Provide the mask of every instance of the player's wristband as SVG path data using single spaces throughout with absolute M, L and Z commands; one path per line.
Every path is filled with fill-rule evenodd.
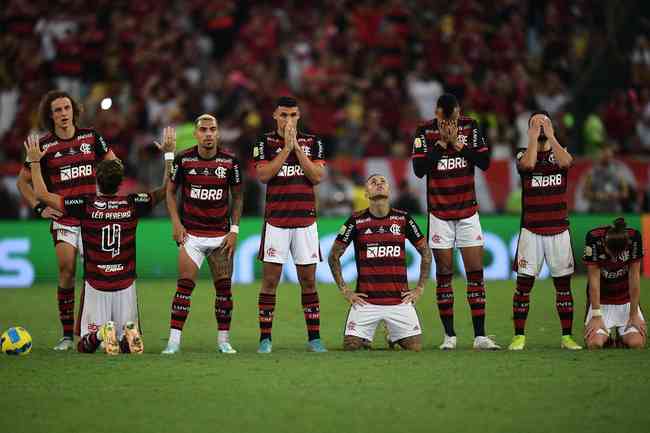
M 230 232 L 233 233 L 238 234 L 239 232 L 239 226 L 237 225 L 231 225 L 230 228 Z
M 174 152 L 165 152 L 164 155 L 164 160 L 167 161 L 173 161 L 175 157 L 175 156 Z
M 37 203 L 33 208 L 34 213 L 40 217 L 47 206 L 44 203 L 38 202 Z
M 592 309 L 591 312 L 591 317 L 602 317 L 602 312 L 600 308 L 598 309 Z

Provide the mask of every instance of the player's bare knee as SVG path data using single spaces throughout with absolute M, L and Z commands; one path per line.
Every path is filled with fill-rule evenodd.
M 345 336 L 343 343 L 343 349 L 346 351 L 355 351 L 365 349 L 369 349 L 371 345 L 367 341 L 361 338 L 354 336 Z
M 645 340 L 640 334 L 636 333 L 632 334 L 625 335 L 624 342 L 628 348 L 633 349 L 641 349 L 645 347 Z
M 405 338 L 398 341 L 398 344 L 404 349 L 409 351 L 420 352 L 422 349 L 421 339 L 419 335 Z

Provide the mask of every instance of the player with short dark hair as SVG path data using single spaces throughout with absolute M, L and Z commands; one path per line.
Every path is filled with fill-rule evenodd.
M 233 354 L 237 351 L 230 345 L 229 334 L 233 305 L 231 288 L 232 264 L 243 204 L 242 178 L 240 164 L 236 158 L 222 149 L 217 119 L 208 113 L 196 118 L 194 134 L 198 144 L 177 155 L 172 166 L 171 179 L 167 186 L 167 206 L 173 225 L 173 237 L 179 246 L 178 266 L 179 270 L 176 292 L 172 301 L 169 341 L 162 354 L 175 354 L 180 350 L 181 334 L 190 309 L 191 298 L 202 262 L 206 257 L 212 274 L 216 295 L 214 307 L 218 326 L 217 351 L 221 353 Z M 180 213 L 176 197 L 180 187 Z
M 80 128 L 78 123 L 82 108 L 67 92 L 55 90 L 45 94 L 40 103 L 39 110 L 41 126 L 49 132 L 40 139 L 40 147 L 45 153 L 39 165 L 41 172 L 50 191 L 63 196 L 95 195 L 95 176 L 97 164 L 103 160 L 111 160 L 117 158 L 102 136 L 92 129 Z M 63 330 L 63 337 L 53 349 L 58 351 L 68 350 L 73 347 L 74 317 L 74 291 L 77 251 L 81 252 L 80 222 L 76 217 L 68 215 L 62 217 L 61 213 L 37 199 L 33 189 L 29 161 L 25 163 L 18 176 L 17 186 L 24 200 L 43 218 L 52 220 L 51 228 L 58 268 L 58 285 L 57 292 L 59 315 Z
M 645 348 L 647 336 L 647 326 L 640 307 L 640 271 L 643 254 L 643 246 L 641 234 L 637 229 L 628 228 L 624 218 L 617 218 L 611 226 L 598 227 L 588 232 L 586 236 L 583 260 L 587 266 L 588 276 L 587 294 L 588 300 L 588 308 L 585 326 L 585 343 L 589 349 L 598 349 L 621 344 L 629 348 Z
M 282 97 L 277 100 L 273 116 L 276 123 L 276 130 L 263 135 L 253 147 L 253 157 L 259 180 L 267 185 L 264 224 L 259 254 L 259 258 L 263 263 L 263 279 L 259 299 L 260 343 L 258 353 L 272 353 L 271 331 L 276 301 L 276 292 L 284 264 L 291 254 L 296 268 L 302 292 L 302 302 L 308 337 L 308 350 L 316 352 L 326 352 L 320 337 L 320 305 L 315 281 L 316 265 L 321 259 L 317 230 L 314 186 L 320 182 L 324 174 L 324 157 L 322 141 L 316 136 L 298 131 L 297 127 L 300 111 L 296 100 L 291 97 Z
M 95 352 L 102 342 L 107 355 L 116 355 L 120 353 L 142 353 L 144 349 L 139 327 L 137 296 L 135 285 L 136 276 L 136 235 L 138 218 L 151 212 L 154 206 L 165 198 L 165 186 L 150 193 L 119 195 L 118 190 L 124 175 L 124 168 L 120 160 L 106 160 L 99 163 L 96 170 L 96 193 L 92 195 L 67 196 L 49 192 L 40 169 L 40 162 L 48 152 L 40 147 L 38 136 L 29 136 L 25 145 L 28 159 L 31 163 L 31 173 L 36 197 L 48 206 L 61 212 L 66 216 L 73 216 L 79 220 L 81 236 L 84 247 L 84 278 L 85 282 L 78 324 L 80 328 L 80 339 L 77 346 L 79 351 L 85 353 Z M 175 137 L 166 128 L 162 145 L 156 145 L 166 152 L 173 152 L 175 145 Z M 172 161 L 166 157 L 165 175 L 169 170 Z
M 432 255 L 425 239 L 416 223 L 408 213 L 389 207 L 390 188 L 384 175 L 374 174 L 366 180 L 365 194 L 369 201 L 369 208 L 352 215 L 341 228 L 330 252 L 329 263 L 332 274 L 342 294 L 351 304 L 347 319 L 343 344 L 344 350 L 356 350 L 370 347 L 377 325 L 383 320 L 388 331 L 389 344 L 398 344 L 406 350 L 420 351 L 422 346 L 421 339 L 421 327 L 414 305 L 422 294 L 431 269 Z M 350 290 L 342 276 L 340 258 L 350 243 L 354 243 L 355 259 L 358 274 L 356 291 Z M 407 258 L 405 244 L 407 238 L 421 254 L 420 277 L 415 289 L 409 291 L 407 279 Z
M 551 119 L 546 111 L 540 110 L 532 113 L 529 120 L 528 145 L 527 149 L 520 149 L 517 154 L 517 167 L 521 177 L 522 193 L 522 209 L 521 226 L 514 263 L 514 269 L 517 273 L 516 288 L 513 297 L 513 317 L 515 333 L 508 350 L 524 350 L 526 341 L 525 326 L 529 308 L 529 301 L 535 278 L 539 273 L 545 260 L 549 268 L 556 291 L 556 306 L 562 327 L 561 347 L 570 350 L 582 349 L 572 338 L 573 310 L 573 299 L 571 291 L 571 277 L 574 272 L 574 261 L 569 228 L 567 188 L 568 170 L 572 162 L 572 156 L 555 138 Z
M 437 287 L 436 294 L 440 317 L 444 327 L 444 339 L 439 349 L 451 350 L 456 348 L 456 337 L 453 320 L 454 295 L 452 286 L 453 268 L 453 248 L 459 248 L 464 262 L 467 279 L 467 299 L 470 306 L 475 337 L 473 345 L 475 349 L 495 350 L 500 348 L 485 332 L 485 305 L 486 299 L 483 272 L 483 237 L 479 219 L 474 180 L 475 166 L 485 171 L 490 165 L 489 149 L 476 121 L 460 114 L 460 106 L 454 94 L 444 93 L 437 101 L 435 118 L 419 126 L 415 134 L 412 154 L 414 171 L 417 177 L 427 177 L 428 217 L 428 239 L 435 258 Z

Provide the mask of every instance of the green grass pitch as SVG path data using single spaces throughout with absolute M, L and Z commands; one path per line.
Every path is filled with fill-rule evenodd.
M 0 290 L 0 330 L 17 324 L 26 327 L 33 336 L 34 351 L 27 357 L 0 356 L 0 432 L 232 432 L 306 432 L 518 432 L 643 432 L 650 426 L 650 351 L 613 350 L 575 353 L 559 350 L 559 322 L 555 310 L 552 281 L 538 281 L 531 297 L 531 312 L 528 323 L 528 349 L 521 353 L 471 351 L 471 324 L 462 280 L 456 280 L 456 323 L 460 348 L 452 353 L 432 349 L 440 342 L 442 333 L 431 287 L 417 305 L 424 331 L 425 352 L 387 351 L 380 331 L 371 352 L 345 353 L 340 350 L 347 305 L 333 286 L 321 286 L 322 336 L 330 352 L 324 355 L 305 352 L 305 329 L 298 286 L 280 286 L 273 334 L 274 352 L 267 356 L 255 354 L 258 340 L 257 309 L 257 285 L 234 286 L 235 306 L 231 342 L 240 353 L 231 357 L 215 353 L 214 290 L 210 281 L 199 282 L 193 296 L 191 313 L 185 328 L 182 354 L 171 358 L 159 355 L 166 342 L 174 281 L 139 281 L 138 287 L 146 354 L 111 358 L 103 354 L 54 353 L 51 348 L 60 336 L 54 284 L 40 284 L 30 289 Z M 511 308 L 513 282 L 488 283 L 487 328 L 505 348 L 512 335 Z M 581 342 L 585 279 L 576 277 L 573 282 L 576 309 L 574 329 Z M 644 280 L 642 294 L 650 287 Z

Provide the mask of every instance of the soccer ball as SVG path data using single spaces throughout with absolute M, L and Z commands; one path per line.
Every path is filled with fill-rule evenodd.
M 21 327 L 12 327 L 2 334 L 0 338 L 0 347 L 2 352 L 11 355 L 26 355 L 31 352 L 32 344 L 32 338 L 28 331 Z

